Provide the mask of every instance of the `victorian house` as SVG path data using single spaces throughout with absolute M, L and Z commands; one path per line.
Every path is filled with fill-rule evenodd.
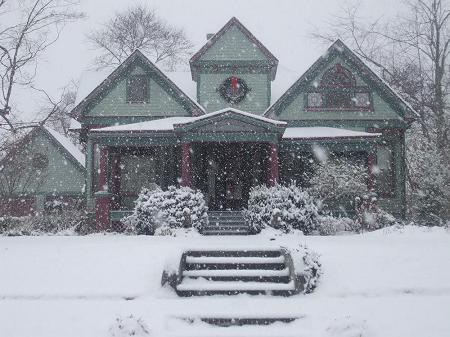
M 355 54 L 339 40 L 332 44 L 325 53 L 303 74 L 280 92 L 279 78 L 278 59 L 248 30 L 236 18 L 232 19 L 215 34 L 208 34 L 208 41 L 190 60 L 190 78 L 162 71 L 138 50 L 106 77 L 89 83 L 92 87 L 79 98 L 73 113 L 81 124 L 80 137 L 86 145 L 86 193 L 87 207 L 95 211 L 99 227 L 103 228 L 127 214 L 142 187 L 178 185 L 192 186 L 203 191 L 210 210 L 238 210 L 246 206 L 250 188 L 255 185 L 294 181 L 302 185 L 313 158 L 313 149 L 319 147 L 331 154 L 366 164 L 370 177 L 367 183 L 378 195 L 380 206 L 398 216 L 403 216 L 405 209 L 405 132 L 415 116 L 413 109 Z

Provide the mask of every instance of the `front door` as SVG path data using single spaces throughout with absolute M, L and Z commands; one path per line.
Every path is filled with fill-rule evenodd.
M 212 155 L 209 161 L 210 168 L 208 173 L 209 179 L 208 191 L 210 203 L 210 209 L 219 210 L 240 210 L 244 205 L 244 175 L 242 169 L 242 164 L 245 158 L 242 158 L 242 153 L 239 144 L 217 144 L 212 147 Z

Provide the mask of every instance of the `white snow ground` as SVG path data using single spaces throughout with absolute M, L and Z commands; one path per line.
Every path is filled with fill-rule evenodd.
M 185 237 L 137 237 L 117 235 L 95 235 L 84 237 L 0 237 L 0 336 L 69 337 L 109 336 L 109 330 L 118 317 L 134 316 L 142 319 L 150 330 L 150 336 L 227 336 L 358 337 L 403 337 L 439 337 L 450 336 L 450 231 L 442 228 L 421 228 L 409 226 L 400 229 L 386 229 L 367 234 L 329 237 L 306 237 L 298 235 L 277 236 L 273 242 L 269 239 L 275 236 L 268 231 L 258 236 L 238 237 L 201 237 L 197 235 Z M 171 290 L 160 288 L 161 273 L 166 263 L 173 264 L 182 247 L 197 248 L 211 246 L 255 246 L 280 245 L 294 247 L 301 243 L 320 253 L 323 266 L 323 276 L 315 293 L 308 295 L 297 295 L 288 298 L 250 295 L 179 298 Z M 290 324 L 278 323 L 274 325 L 220 328 L 201 323 L 187 324 L 176 317 L 215 316 L 225 317 L 298 316 L 298 320 Z

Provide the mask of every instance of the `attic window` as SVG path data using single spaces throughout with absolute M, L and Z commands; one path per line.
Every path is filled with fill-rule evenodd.
M 311 88 L 307 95 L 306 108 L 310 110 L 344 110 L 349 111 L 370 110 L 372 105 L 371 102 L 371 97 L 368 87 L 356 86 L 356 81 L 351 71 L 344 67 L 339 63 L 325 71 L 318 86 Z
M 127 103 L 144 103 L 148 102 L 148 80 L 146 76 L 140 75 L 136 75 L 131 77 L 127 79 Z

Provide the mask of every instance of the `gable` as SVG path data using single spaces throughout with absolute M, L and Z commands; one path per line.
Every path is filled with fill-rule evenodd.
M 86 112 L 84 116 L 93 117 L 128 117 L 132 116 L 153 118 L 158 117 L 187 116 L 191 116 L 190 111 L 183 106 L 179 99 L 176 98 L 174 93 L 172 92 L 153 76 L 151 72 L 146 71 L 143 66 L 136 65 L 130 68 L 128 72 L 122 76 L 107 90 L 99 96 Z M 135 75 L 141 75 L 146 77 L 148 81 L 148 103 L 138 104 L 127 103 L 127 82 L 130 77 Z
M 128 59 L 117 68 L 83 100 L 82 100 L 72 112 L 82 124 L 89 120 L 93 125 L 92 119 L 98 119 L 98 124 L 105 124 L 129 122 L 131 116 L 141 120 L 149 120 L 157 118 L 176 116 L 193 116 L 203 114 L 202 108 L 184 93 L 165 75 L 155 66 L 139 51 L 135 51 Z M 147 81 L 147 101 L 143 103 L 131 103 L 127 101 L 127 81 L 134 75 L 144 76 Z
M 20 144 L 16 151 L 5 159 L 4 164 L 6 170 L 13 169 L 19 163 L 26 168 L 18 174 L 18 182 L 17 187 L 14 192 L 38 194 L 80 194 L 84 192 L 85 176 L 85 171 L 77 161 L 67 153 L 57 141 L 47 134 L 42 130 L 34 130 L 24 142 Z M 46 157 L 48 162 L 44 169 L 37 169 L 33 164 L 33 159 L 38 155 L 42 155 Z
M 237 26 L 233 26 L 223 34 L 218 40 L 213 43 L 199 59 L 200 60 L 212 60 L 219 61 L 236 60 L 240 61 L 249 60 L 267 60 L 267 57 L 261 51 L 255 43 L 249 40 L 249 39 Z
M 240 21 L 237 18 L 233 17 L 215 34 L 206 43 L 197 53 L 192 56 L 189 62 L 193 81 L 197 81 L 198 70 L 204 67 L 206 68 L 211 67 L 217 70 L 228 67 L 234 68 L 238 67 L 245 68 L 259 68 L 270 74 L 272 80 L 275 78 L 278 60 Z
M 293 121 L 299 120 L 316 121 L 315 125 L 319 125 L 323 121 L 337 121 L 341 124 L 346 121 L 356 122 L 361 121 L 382 121 L 388 124 L 406 125 L 408 119 L 412 109 L 389 87 L 379 78 L 352 52 L 339 41 L 338 41 L 329 48 L 328 53 L 315 62 L 307 72 L 296 82 L 266 111 L 265 115 L 272 118 L 276 117 L 282 120 Z M 353 93 L 360 91 L 369 92 L 372 106 L 362 109 L 326 109 L 316 108 L 312 109 L 307 107 L 307 92 L 321 92 L 321 80 L 327 70 L 336 66 L 338 64 L 350 71 L 355 81 Z

